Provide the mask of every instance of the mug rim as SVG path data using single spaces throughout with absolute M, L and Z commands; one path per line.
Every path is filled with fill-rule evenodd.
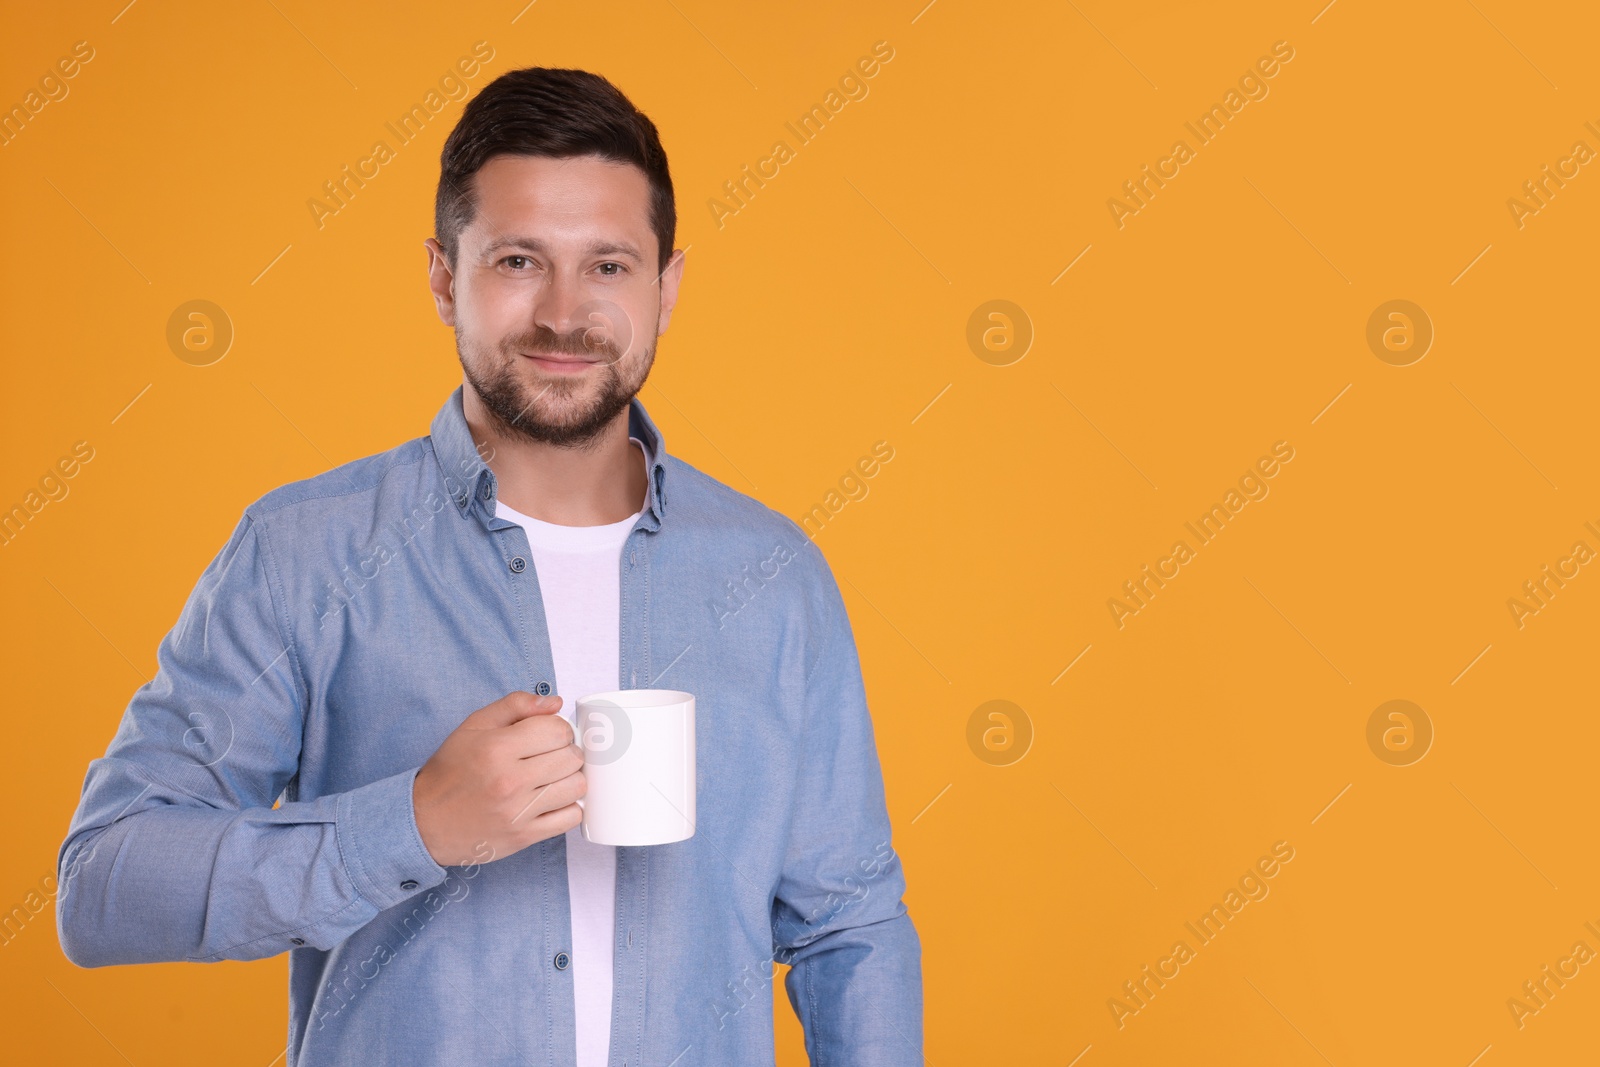
M 694 695 L 685 691 L 666 689 L 642 688 L 604 691 L 587 694 L 574 701 L 574 710 L 587 703 L 605 701 L 629 711 L 636 711 L 675 707 L 684 704 L 694 704 Z M 648 701 L 641 704 L 640 700 Z

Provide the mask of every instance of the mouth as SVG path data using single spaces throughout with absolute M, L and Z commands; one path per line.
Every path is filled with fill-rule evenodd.
M 560 373 L 579 373 L 585 368 L 593 365 L 600 361 L 568 356 L 550 356 L 522 353 L 523 357 L 529 359 L 543 369 Z

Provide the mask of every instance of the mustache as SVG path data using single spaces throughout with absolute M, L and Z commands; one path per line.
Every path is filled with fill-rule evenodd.
M 540 326 L 530 333 L 516 335 L 505 340 L 501 346 L 509 353 L 532 353 L 570 356 L 615 364 L 623 355 L 601 326 L 587 326 L 566 334 L 559 334 L 547 327 Z

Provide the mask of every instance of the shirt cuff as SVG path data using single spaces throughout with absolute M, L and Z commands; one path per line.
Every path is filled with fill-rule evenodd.
M 337 805 L 337 833 L 346 868 L 358 893 L 381 911 L 445 880 L 448 871 L 434 861 L 421 838 L 416 823 L 413 802 L 413 781 L 420 768 L 413 768 L 341 794 Z

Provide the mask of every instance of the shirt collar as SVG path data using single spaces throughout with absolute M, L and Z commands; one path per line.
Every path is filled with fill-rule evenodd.
M 496 477 L 478 451 L 465 418 L 463 407 L 464 384 L 457 386 L 432 420 L 430 431 L 432 447 L 443 477 L 445 489 L 462 515 L 475 511 L 486 526 L 495 514 Z M 649 472 L 645 520 L 651 530 L 658 529 L 664 515 L 665 493 L 665 448 L 661 434 L 638 398 L 634 396 L 629 403 L 628 434 L 643 442 Z

